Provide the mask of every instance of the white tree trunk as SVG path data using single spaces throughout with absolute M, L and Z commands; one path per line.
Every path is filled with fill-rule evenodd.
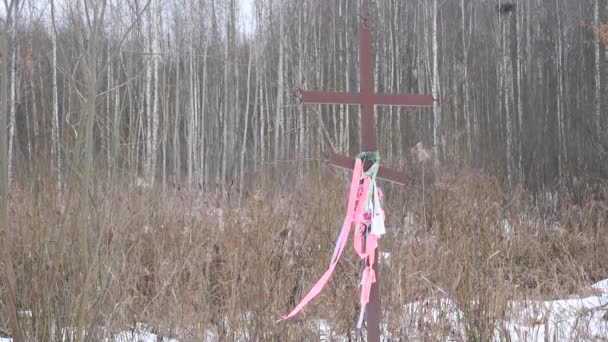
M 512 186 L 514 180 L 513 176 L 514 172 L 513 123 L 512 107 L 513 91 L 513 70 L 511 56 L 510 14 L 506 14 L 501 22 L 501 26 L 502 58 L 501 62 L 503 63 L 502 70 L 503 74 L 501 77 L 504 89 L 504 103 L 506 126 L 506 147 L 507 179 L 509 186 Z
M 467 148 L 468 158 L 470 162 L 473 156 L 472 147 L 472 114 L 469 106 L 470 96 L 469 83 L 468 64 L 469 56 L 468 45 L 466 41 L 467 32 L 466 29 L 465 4 L 465 0 L 461 0 L 461 10 L 462 14 L 461 23 L 461 31 L 463 54 L 463 61 L 464 79 L 463 83 L 464 93 L 464 100 L 463 98 L 464 107 L 463 107 L 466 125 L 467 143 Z
M 434 119 L 433 128 L 433 147 L 435 155 L 441 160 L 443 159 L 443 146 L 441 146 L 442 138 L 442 117 L 440 103 L 439 99 L 440 95 L 440 91 L 438 59 L 438 42 L 437 35 L 438 13 L 437 0 L 433 0 L 432 46 L 433 66 L 432 95 L 434 100 L 433 105 L 433 115 Z
M 601 132 L 601 102 L 602 98 L 601 87 L 601 65 L 600 42 L 601 38 L 599 33 L 600 23 L 600 15 L 599 0 L 595 0 L 594 7 L 594 25 L 596 30 L 598 30 L 595 39 L 595 97 L 595 107 L 594 120 L 596 133 L 599 135 Z
M 259 83 L 260 114 L 259 112 L 260 118 L 259 130 L 260 152 L 260 156 L 261 168 L 264 169 L 266 160 L 265 147 L 266 149 L 265 138 L 265 127 L 266 123 L 265 116 L 265 104 L 264 89 L 263 84 L 265 84 L 265 78 L 263 83 L 261 80 Z M 259 73 L 258 77 L 262 77 L 263 73 Z
M 190 98 L 189 113 L 189 118 L 187 128 L 187 175 L 188 185 L 191 187 L 193 183 L 194 153 L 195 136 L 196 132 L 195 127 L 195 104 L 194 95 L 195 82 L 194 77 L 195 73 L 194 66 L 194 42 L 193 33 L 191 33 L 190 42 L 189 71 L 190 72 L 189 79 L 189 94 Z
M 277 72 L 277 92 L 276 105 L 273 131 L 274 129 L 274 166 L 276 170 L 280 150 L 279 141 L 280 126 L 282 125 L 283 109 L 283 95 L 284 89 L 283 66 L 284 60 L 283 27 L 283 9 L 280 5 L 278 9 L 279 13 L 279 35 L 278 40 L 279 58 Z
M 155 178 L 156 156 L 158 141 L 157 135 L 159 123 L 158 108 L 159 93 L 158 80 L 158 56 L 159 50 L 158 46 L 159 42 L 159 29 L 158 24 L 160 12 L 158 0 L 152 0 L 149 10 L 147 34 L 147 46 L 149 53 L 146 63 L 146 124 L 145 145 L 144 176 L 151 185 L 154 185 Z
M 181 103 L 180 89 L 181 85 L 180 81 L 181 71 L 180 58 L 178 55 L 176 58 L 176 74 L 175 97 L 174 127 L 173 138 L 173 170 L 174 184 L 176 188 L 181 180 L 181 157 L 180 134 L 179 126 L 180 120 L 180 101 Z
M 160 43 L 160 37 L 161 33 L 160 26 L 160 18 L 161 12 L 159 0 L 153 0 L 153 23 L 154 37 L 152 47 L 153 45 L 153 66 L 154 88 L 154 98 L 152 115 L 151 140 L 150 163 L 149 167 L 150 173 L 150 182 L 153 186 L 156 179 L 155 175 L 158 145 L 159 141 L 158 135 L 159 125 L 160 90 L 161 90 L 159 79 L 159 63 Z
M 200 162 L 199 170 L 200 174 L 199 177 L 199 181 L 201 185 L 205 185 L 207 181 L 206 176 L 206 172 L 204 172 L 205 162 L 206 164 L 205 155 L 207 147 L 205 141 L 206 120 L 205 118 L 206 98 L 207 72 L 208 50 L 208 41 L 206 40 L 204 44 L 203 67 L 203 76 L 201 84 L 198 88 L 203 90 L 199 90 L 202 94 L 202 101 L 200 113 L 200 139 L 199 164 Z
M 149 7 L 148 23 L 146 31 L 143 38 L 144 40 L 144 45 L 148 52 L 148 55 L 146 59 L 145 74 L 145 79 L 144 79 L 146 95 L 145 96 L 145 123 L 144 142 L 143 173 L 144 178 L 149 179 L 151 174 L 150 163 L 152 144 L 152 135 L 151 128 L 153 100 L 153 78 L 152 80 L 153 72 L 153 42 L 154 37 L 152 28 L 153 16 L 152 9 Z
M 565 97 L 564 90 L 563 55 L 564 57 L 563 46 L 564 30 L 562 21 L 561 10 L 559 3 L 560 0 L 556 0 L 557 5 L 558 25 L 558 49 L 557 53 L 558 77 L 558 92 L 557 96 L 558 118 L 558 123 L 559 157 L 560 171 L 559 169 L 560 178 L 568 178 L 568 173 L 567 168 L 568 160 L 565 130 L 565 118 L 563 97 Z
M 250 111 L 249 111 L 251 87 L 250 81 L 251 79 L 251 73 L 254 50 L 250 48 L 249 60 L 248 64 L 247 73 L 246 93 L 245 114 L 245 120 L 243 129 L 242 140 L 242 145 L 240 157 L 240 162 L 239 193 L 242 197 L 243 192 L 244 182 L 245 168 L 245 157 L 247 144 L 247 140 L 248 124 Z
M 298 75 L 297 82 L 298 86 L 303 86 L 303 79 L 304 57 L 306 49 L 305 43 L 305 39 L 303 39 L 303 13 L 305 10 L 305 6 L 301 6 L 298 15 L 298 42 L 299 46 L 302 50 L 298 55 Z M 299 172 L 298 176 L 302 177 L 303 168 L 301 167 L 303 159 L 306 158 L 304 150 L 304 136 L 305 132 L 304 121 L 304 106 L 302 105 L 298 107 L 298 144 L 296 151 L 298 157 L 299 163 Z
M 114 92 L 114 114 L 113 121 L 114 125 L 112 131 L 112 154 L 113 158 L 112 165 L 113 171 L 112 169 L 113 176 L 115 180 L 114 182 L 116 185 L 116 179 L 118 172 L 120 156 L 121 151 L 120 146 L 120 136 L 121 114 L 121 90 L 118 86 Z
M 523 91 L 522 83 L 523 73 L 522 71 L 524 63 L 523 64 L 521 25 L 522 15 L 519 14 L 523 12 L 522 8 L 518 8 L 517 12 L 515 13 L 516 17 L 516 32 L 517 66 L 517 103 L 518 125 L 518 133 L 517 137 L 518 145 L 518 152 L 517 169 L 518 181 L 523 182 L 525 181 L 523 167 L 523 141 L 525 138 L 523 120 L 523 114 L 524 112 L 522 90 Z
M 15 44 L 12 54 L 10 65 L 10 88 L 9 111 L 8 140 L 8 184 L 11 185 L 14 177 L 14 170 L 13 159 L 14 155 L 13 151 L 15 130 L 15 117 L 17 101 L 17 76 L 16 78 L 17 70 L 17 52 L 19 48 L 18 44 Z M 13 33 L 11 33 L 11 42 L 16 43 L 16 40 Z
M 111 161 L 112 141 L 112 135 L 111 131 L 112 123 L 111 118 L 113 117 L 111 114 L 112 110 L 111 103 L 111 94 L 110 89 L 112 88 L 113 82 L 112 75 L 113 77 L 112 65 L 109 61 L 110 56 L 111 52 L 110 44 L 106 45 L 106 50 L 108 61 L 108 66 L 106 70 L 106 90 L 107 94 L 105 95 L 106 103 L 105 112 L 105 116 L 106 142 L 105 150 L 106 156 L 106 180 L 111 180 L 112 159 Z M 53 151 L 54 145 L 54 138 L 52 135 L 51 146 L 51 151 Z
M 231 122 L 230 118 L 231 114 L 230 109 L 231 105 L 231 101 L 235 100 L 230 92 L 229 82 L 230 68 L 231 64 L 229 60 L 230 44 L 230 34 L 231 30 L 229 20 L 226 26 L 226 41 L 224 47 L 224 99 L 223 118 L 222 122 L 223 126 L 222 143 L 223 143 L 222 164 L 220 180 L 222 188 L 222 190 L 225 190 L 225 186 L 228 181 L 228 176 L 229 160 L 231 151 L 230 147 L 231 135 L 231 131 L 232 127 L 230 126 Z M 225 191 L 222 192 L 225 196 Z
M 61 143 L 59 135 L 59 115 L 58 100 L 57 77 L 57 34 L 55 24 L 54 4 L 55 0 L 51 0 L 51 7 L 52 27 L 51 31 L 52 55 L 51 68 L 52 66 L 52 134 L 51 132 L 52 137 L 51 150 L 52 163 L 56 176 L 56 189 L 60 192 L 62 188 L 61 152 Z

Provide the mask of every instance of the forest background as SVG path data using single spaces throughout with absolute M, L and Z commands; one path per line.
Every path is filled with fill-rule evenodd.
M 300 232 L 296 233 L 293 213 L 315 227 L 334 225 L 340 211 L 341 173 L 332 173 L 322 166 L 329 152 L 354 155 L 359 152 L 359 120 L 357 106 L 302 106 L 297 89 L 356 90 L 358 88 L 357 28 L 360 23 L 360 1 L 235 0 L 5 0 L 0 22 L 0 198 L 1 198 L 3 276 L 0 329 L 4 325 L 25 336 L 51 336 L 54 325 L 95 333 L 91 328 L 99 319 L 112 326 L 111 303 L 138 302 L 138 311 L 168 300 L 161 270 L 169 254 L 181 265 L 186 255 L 171 254 L 184 247 L 181 233 L 195 231 L 200 240 L 186 242 L 192 253 L 201 253 L 202 264 L 180 274 L 187 294 L 197 293 L 211 307 L 242 313 L 234 307 L 244 303 L 224 269 L 212 269 L 220 255 L 243 238 L 225 232 L 254 225 L 256 252 L 266 248 L 289 265 L 271 311 L 274 318 L 299 296 L 302 270 L 311 276 L 320 266 L 293 263 L 296 255 L 315 252 Z M 413 175 L 433 174 L 429 185 L 418 176 L 405 190 L 387 184 L 387 197 L 395 216 L 396 238 L 408 227 L 427 237 L 415 243 L 426 253 L 398 255 L 426 278 L 397 293 L 399 303 L 436 289 L 428 283 L 443 284 L 444 293 L 477 295 L 486 278 L 472 276 L 479 270 L 494 275 L 502 266 L 521 267 L 523 280 L 510 274 L 509 285 L 521 281 L 539 294 L 549 271 L 549 255 L 562 255 L 567 248 L 568 282 L 549 280 L 553 293 L 572 293 L 580 285 L 605 276 L 606 178 L 608 176 L 608 2 L 599 0 L 430 1 L 371 0 L 376 91 L 432 94 L 436 100 L 432 109 L 376 108 L 380 153 L 385 164 L 411 171 Z M 533 217 L 551 232 L 556 225 L 569 233 L 558 237 L 570 243 L 552 245 L 536 264 L 514 258 L 513 247 L 503 240 L 506 220 L 537 238 L 540 228 L 525 217 Z M 479 269 L 456 268 L 474 283 L 448 285 L 456 278 L 451 263 L 430 262 L 429 239 L 461 252 L 474 240 L 471 234 L 489 243 L 487 251 L 478 245 L 462 265 L 475 265 L 480 254 L 496 252 L 505 243 L 500 266 Z M 438 161 L 423 172 L 412 148 L 419 142 L 432 149 Z M 116 255 L 135 257 L 133 274 L 115 270 Z M 144 310 L 137 319 L 120 308 L 120 324 L 159 318 Z M 279 253 L 258 236 L 270 236 L 293 242 Z M 229 334 L 226 321 L 213 321 L 213 311 L 200 322 L 213 322 L 220 334 Z M 248 267 L 224 256 L 223 265 L 234 271 Z M 19 307 L 33 308 L 36 320 L 24 322 Z M 224 235 L 198 232 L 198 227 L 220 226 Z M 471 210 L 459 216 L 463 199 L 470 199 Z M 459 230 L 472 241 L 453 244 Z M 150 240 L 150 230 L 174 240 Z M 197 304 L 179 312 L 196 317 Z M 413 281 L 404 274 L 386 280 Z M 317 208 L 330 197 L 339 203 Z M 238 207 L 254 211 L 238 218 Z M 133 289 L 118 289 L 115 285 L 133 283 Z M 278 334 L 275 328 L 259 328 L 263 333 Z M 330 240 L 330 229 L 315 232 Z M 488 325 L 470 325 L 487 334 Z M 206 274 L 205 280 L 191 278 L 196 272 Z M 486 214 L 488 222 L 470 226 Z M 35 290 L 18 286 L 33 282 Z

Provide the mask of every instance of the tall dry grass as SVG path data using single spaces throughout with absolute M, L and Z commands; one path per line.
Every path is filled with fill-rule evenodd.
M 362 266 L 352 252 L 347 250 L 325 291 L 296 318 L 288 322 L 274 323 L 298 301 L 327 266 L 344 212 L 347 191 L 345 178 L 322 173 L 278 189 L 251 188 L 239 206 L 234 194 L 219 197 L 199 190 L 191 192 L 175 189 L 141 189 L 128 184 L 99 184 L 91 199 L 93 208 L 87 218 L 90 291 L 86 304 L 86 338 L 92 342 L 143 323 L 162 336 L 173 336 L 185 341 L 215 340 L 230 341 L 307 341 L 342 336 L 354 341 L 362 339 L 363 332 L 353 329 L 358 313 L 358 283 Z M 590 283 L 608 277 L 607 186 L 534 197 L 521 190 L 507 193 L 495 182 L 469 173 L 442 178 L 438 184 L 403 188 L 385 186 L 388 235 L 381 240 L 380 275 L 386 335 L 395 340 L 489 340 L 513 311 L 509 306 L 512 300 L 553 298 L 586 291 Z M 79 261 L 83 256 L 77 243 L 83 227 L 78 227 L 79 192 L 69 190 L 60 197 L 49 184 L 38 183 L 27 188 L 15 188 L 11 195 L 9 235 L 12 261 L 15 266 L 20 330 L 31 341 L 73 340 L 83 276 Z M 6 305 L 0 306 L 0 329 L 8 333 Z M 454 329 L 450 321 L 456 319 L 465 330 Z M 444 304 L 450 298 L 453 311 Z

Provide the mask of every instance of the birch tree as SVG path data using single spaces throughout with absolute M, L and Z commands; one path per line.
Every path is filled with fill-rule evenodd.
M 279 158 L 279 154 L 281 149 L 279 140 L 283 117 L 284 116 L 283 109 L 284 77 L 283 78 L 284 48 L 283 36 L 284 30 L 284 13 L 282 4 L 281 2 L 277 10 L 279 19 L 278 47 L 278 56 L 277 83 L 276 105 L 273 125 L 274 141 L 274 167 L 277 168 L 277 162 Z
M 52 54 L 51 61 L 52 69 L 52 84 L 51 88 L 52 96 L 52 134 L 51 153 L 52 163 L 56 177 L 55 184 L 57 191 L 61 191 L 62 185 L 61 156 L 61 143 L 59 137 L 59 104 L 57 78 L 57 32 L 55 16 L 55 0 L 51 0 L 51 34 Z
M 12 49 L 6 52 L 10 51 L 10 61 L 9 66 L 10 78 L 9 85 L 10 83 L 9 111 L 8 136 L 8 182 L 10 187 L 13 180 L 14 172 L 14 167 L 13 163 L 14 151 L 15 129 L 16 124 L 15 117 L 17 102 L 18 77 L 17 76 L 18 69 L 17 60 L 17 53 L 19 49 L 19 45 L 16 36 L 16 32 L 15 23 L 9 30 L 10 45 L 12 45 Z M 14 19 L 16 23 L 18 19 L 18 8 L 17 6 Z
M 0 242 L 2 246 L 2 255 L 4 262 L 4 266 L 2 269 L 3 284 L 4 288 L 1 294 L 5 309 L 8 314 L 8 323 L 12 333 L 14 342 L 21 342 L 23 340 L 19 323 L 16 290 L 16 280 L 12 258 L 12 251 L 13 247 L 9 243 L 10 239 L 7 237 L 9 226 L 8 198 L 10 182 L 9 175 L 9 167 L 7 144 L 8 134 L 7 129 L 8 117 L 10 109 L 8 90 L 9 92 L 8 81 L 9 67 L 7 62 L 11 55 L 11 45 L 9 42 L 9 36 L 13 26 L 13 16 L 19 4 L 18 0 L 5 1 L 5 17 L 0 22 L 2 29 L 0 32 L 0 49 L 2 52 L 2 63 L 0 63 Z
M 441 160 L 443 158 L 442 131 L 442 118 L 440 97 L 439 68 L 439 59 L 438 55 L 439 53 L 437 23 L 438 25 L 438 11 L 437 0 L 433 0 L 432 7 L 432 56 L 433 62 L 432 83 L 433 109 L 433 147 L 435 155 Z
M 594 40 L 595 62 L 595 110 L 594 117 L 595 131 L 598 136 L 601 132 L 601 103 L 602 97 L 601 90 L 602 92 L 601 81 L 601 65 L 600 42 L 601 40 L 599 35 L 600 19 L 600 13 L 599 0 L 594 0 L 594 26 L 597 30 L 596 34 L 597 36 Z

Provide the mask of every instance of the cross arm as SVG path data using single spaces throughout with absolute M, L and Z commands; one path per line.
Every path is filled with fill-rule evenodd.
M 380 93 L 373 96 L 373 104 L 379 105 L 400 106 L 427 107 L 433 106 L 433 97 L 430 95 L 404 94 L 388 94 Z
M 377 105 L 400 106 L 425 107 L 429 107 L 433 105 L 433 98 L 429 95 L 405 94 L 366 93 L 350 92 L 337 92 L 315 91 L 307 91 L 301 90 L 302 102 L 312 104 L 345 104 L 358 105 L 362 104 Z
M 406 185 L 411 177 L 408 176 L 403 172 L 393 169 L 380 166 L 376 177 L 387 181 L 402 185 Z M 340 168 L 350 170 L 354 168 L 355 163 L 355 159 L 335 154 L 332 154 L 328 163 L 329 165 Z M 363 166 L 366 168 L 372 165 L 367 163 Z
M 359 104 L 361 101 L 358 93 L 346 92 L 338 92 L 316 91 L 307 91 L 301 90 L 302 102 L 305 103 L 328 104 Z

